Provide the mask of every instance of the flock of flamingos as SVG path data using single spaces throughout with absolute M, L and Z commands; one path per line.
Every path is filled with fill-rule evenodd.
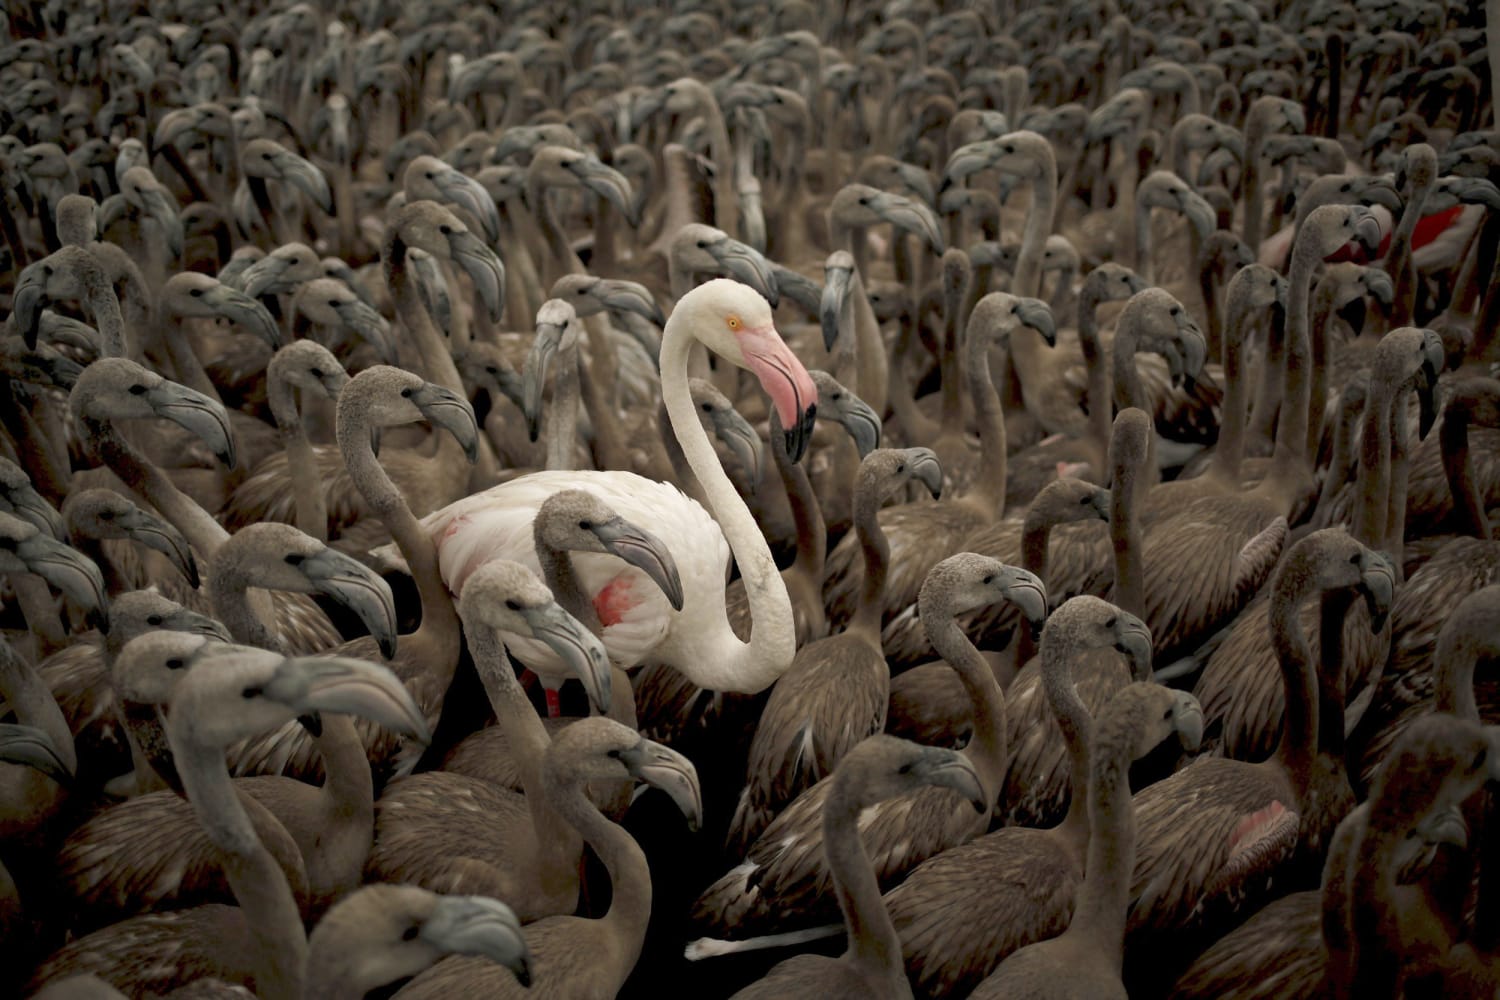
M 0 62 L 0 627 L 0 995 L 26 997 L 490 998 L 1496 998 L 1500 993 L 1500 549 L 1489 524 L 1500 501 L 1500 150 L 1492 85 L 1500 71 L 1500 0 L 1075 0 L 1067 3 L 759 0 L 427 0 L 11 0 Z

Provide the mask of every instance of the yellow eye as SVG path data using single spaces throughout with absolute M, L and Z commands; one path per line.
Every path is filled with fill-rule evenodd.
M 736 332 L 742 328 L 742 320 L 736 315 L 731 315 L 726 318 L 726 324 L 729 329 Z

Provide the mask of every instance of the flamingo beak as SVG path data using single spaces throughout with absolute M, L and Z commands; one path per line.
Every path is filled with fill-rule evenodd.
M 40 577 L 83 608 L 89 623 L 104 633 L 108 630 L 106 590 L 101 572 L 93 561 L 68 545 L 39 532 L 19 542 L 14 549 L 15 554 L 26 566 L 29 571 Z
M 463 449 L 470 463 L 476 462 L 478 455 L 478 431 L 477 417 L 468 401 L 447 388 L 431 383 L 427 383 L 412 393 L 411 400 L 427 420 L 435 426 L 450 431 Z
M 763 328 L 742 330 L 739 339 L 745 365 L 756 375 L 775 406 L 784 430 L 787 455 L 793 463 L 800 462 L 812 438 L 817 406 L 817 388 L 807 371 L 772 325 Z
M 693 764 L 679 753 L 650 740 L 642 739 L 636 746 L 618 754 L 632 776 L 667 793 L 685 816 L 691 831 L 699 830 L 703 817 L 703 802 L 700 784 Z
M 669 549 L 658 537 L 618 517 L 610 521 L 592 524 L 591 531 L 608 551 L 646 573 L 659 586 L 677 612 L 682 610 L 684 597 L 682 586 L 676 563 Z
M 942 748 L 927 748 L 914 769 L 926 784 L 952 789 L 969 801 L 977 813 L 983 814 L 989 807 L 989 802 L 982 783 L 972 762 L 962 753 Z
M 931 449 L 923 448 L 909 449 L 913 454 L 908 464 L 911 474 L 926 487 L 933 498 L 938 499 L 942 496 L 943 472 L 939 459 Z M 1045 598 L 1042 603 L 1045 607 Z
M 480 896 L 447 895 L 440 898 L 418 932 L 418 937 L 441 953 L 482 957 L 509 968 L 524 989 L 531 985 L 530 955 L 519 920 L 511 908 L 497 900 Z
M 846 267 L 830 266 L 825 269 L 825 284 L 821 295 L 819 313 L 823 342 L 826 351 L 831 352 L 838 338 L 840 317 L 852 283 L 852 270 Z
M 425 718 L 404 685 L 388 668 L 353 657 L 312 656 L 285 659 L 262 690 L 265 697 L 296 709 L 302 715 L 312 716 L 324 712 L 358 716 L 424 743 L 431 741 L 431 734 Z
M 32 726 L 16 724 L 0 724 L 0 760 L 33 768 L 60 785 L 69 785 L 73 777 L 72 768 L 63 760 L 62 753 L 50 736 L 43 730 Z
M 393 594 L 384 579 L 351 557 L 331 548 L 326 548 L 316 554 L 303 559 L 295 566 L 316 590 L 357 615 L 376 641 L 383 656 L 388 660 L 396 654 L 397 628 Z
M 847 390 L 837 409 L 835 416 L 854 442 L 861 460 L 879 446 L 883 428 L 882 422 L 871 406 Z M 935 498 L 940 491 L 942 470 L 938 469 L 938 487 L 934 488 L 928 484 Z M 926 482 L 926 472 L 916 474 Z
M 595 709 L 602 715 L 610 709 L 612 694 L 612 674 L 607 654 L 602 643 L 574 617 L 554 602 L 548 605 L 521 610 L 533 636 L 545 644 L 561 658 L 572 674 L 582 682 Z
M 179 531 L 162 519 L 140 508 L 136 508 L 124 517 L 116 520 L 116 524 L 133 540 L 166 556 L 195 590 L 200 586 L 200 577 L 188 543 Z
M 1187 751 L 1194 752 L 1200 748 L 1205 726 L 1203 710 L 1197 699 L 1187 692 L 1177 692 L 1177 709 L 1175 715 L 1175 726 L 1181 746 Z

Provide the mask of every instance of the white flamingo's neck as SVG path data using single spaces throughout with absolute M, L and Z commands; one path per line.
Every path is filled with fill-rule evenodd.
M 749 643 L 738 640 L 725 617 L 709 622 L 679 620 L 676 627 L 711 630 L 708 642 L 723 671 L 734 678 L 734 690 L 754 694 L 773 683 L 789 666 L 795 652 L 794 621 L 785 585 L 758 525 L 724 471 L 697 417 L 688 386 L 687 366 L 689 348 L 696 342 L 674 311 L 664 331 L 661 350 L 662 394 L 673 432 L 734 555 L 745 583 L 753 624 Z

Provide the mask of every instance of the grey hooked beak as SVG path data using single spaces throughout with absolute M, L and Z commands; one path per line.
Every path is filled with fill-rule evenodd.
M 1118 617 L 1117 623 L 1115 649 L 1125 655 L 1131 666 L 1132 679 L 1142 681 L 1152 679 L 1152 637 L 1149 629 L 1143 622 L 1122 612 Z
M 656 536 L 617 516 L 611 521 L 593 524 L 591 530 L 605 548 L 618 557 L 646 573 L 662 590 L 675 610 L 681 611 L 684 597 L 677 565 L 668 547 Z
M 1419 434 L 1422 439 L 1426 438 L 1437 416 L 1435 396 L 1439 373 L 1445 368 L 1446 356 L 1440 337 L 1434 331 L 1424 330 L 1422 371 L 1416 385 L 1419 401 Z
M 746 419 L 731 406 L 717 407 L 711 415 L 712 425 L 716 436 L 737 457 L 752 483 L 760 483 L 764 457 L 762 440 Z
M 938 218 L 933 211 L 921 202 L 891 194 L 884 194 L 878 197 L 872 197 L 870 207 L 884 219 L 898 228 L 918 236 L 924 240 L 934 253 L 941 255 L 945 250 L 945 244 Z
M 184 227 L 177 205 L 168 192 L 152 177 L 151 186 L 143 187 L 139 190 L 142 200 L 146 217 L 156 222 L 162 230 L 166 238 L 167 247 L 173 258 L 180 257 L 183 251 L 184 239 Z
M 703 817 L 703 803 L 700 785 L 694 766 L 686 757 L 662 745 L 643 738 L 636 746 L 619 754 L 620 759 L 634 777 L 667 793 L 687 819 L 690 830 L 696 831 L 700 828 Z
M 543 136 L 542 132 L 534 126 L 513 126 L 504 131 L 493 148 L 489 161 L 497 164 L 503 162 L 512 155 L 523 152 L 532 152 L 541 141 Z
M 59 542 L 66 541 L 68 535 L 66 526 L 60 513 L 28 483 L 23 482 L 19 487 L 9 491 L 5 498 L 11 504 L 15 516 L 35 526 L 38 530 L 46 533 Z
M 1394 284 L 1392 278 L 1385 270 L 1377 268 L 1366 268 L 1360 279 L 1369 294 L 1378 302 L 1384 306 L 1388 306 L 1394 301 Z
M 18 543 L 14 551 L 30 571 L 44 580 L 84 609 L 89 624 L 104 632 L 108 630 L 106 589 L 101 572 L 93 561 L 70 546 L 38 531 L 38 533 Z
M 464 209 L 478 221 L 484 230 L 486 240 L 492 242 L 498 239 L 500 234 L 500 221 L 496 204 L 482 184 L 457 169 L 452 168 L 438 174 L 434 179 L 435 184 L 446 199 Z
M 793 427 L 783 431 L 786 453 L 793 465 L 800 462 L 811 442 L 815 426 L 817 406 L 815 402 L 810 404 L 802 412 Z
M 1056 345 L 1056 330 L 1055 319 L 1049 305 L 1040 299 L 1028 298 L 1017 299 L 1015 313 L 1022 323 L 1038 332 L 1050 347 Z
M 820 313 L 822 289 L 816 282 L 796 271 L 782 266 L 774 261 L 769 261 L 773 279 L 779 295 L 791 300 L 799 305 L 810 314 Z
M 200 300 L 213 307 L 218 314 L 250 330 L 274 350 L 279 349 L 282 345 L 281 331 L 267 309 L 258 301 L 247 294 L 222 283 L 205 291 Z M 246 271 L 246 277 L 269 258 L 263 258 Z
M 1468 825 L 1462 811 L 1461 805 L 1455 803 L 1431 812 L 1418 823 L 1414 832 L 1427 844 L 1449 844 L 1465 851 L 1469 845 Z
M 819 314 L 825 350 L 831 352 L 838 338 L 842 310 L 852 284 L 852 270 L 846 267 L 830 266 L 825 268 L 825 280 L 819 306 Z
M 45 286 L 50 274 L 47 263 L 43 260 L 35 262 L 24 269 L 19 277 L 13 293 L 12 305 L 13 325 L 22 337 L 27 349 L 35 350 L 37 344 L 42 310 L 46 301 Z
M 942 493 L 943 471 L 938 457 L 931 449 L 923 448 L 907 449 L 911 456 L 907 464 L 911 475 L 923 484 L 934 499 L 939 499 Z
M 1485 178 L 1466 178 L 1455 178 L 1456 191 L 1461 201 L 1467 204 L 1480 205 L 1491 211 L 1500 211 L 1500 188 Z
M 200 586 L 199 573 L 188 543 L 177 529 L 162 519 L 136 506 L 122 518 L 116 518 L 115 524 L 133 540 L 165 555 L 195 590 Z
M 779 304 L 780 292 L 768 261 L 761 253 L 748 245 L 730 237 L 710 244 L 706 249 L 729 275 L 755 289 L 774 307 Z
M 477 460 L 479 431 L 476 417 L 472 407 L 467 400 L 447 388 L 431 383 L 427 383 L 412 392 L 410 400 L 431 424 L 449 431 L 463 448 L 466 456 L 471 463 Z
M 19 351 L 9 352 L 0 365 L 7 369 L 14 380 L 36 386 L 57 388 L 70 391 L 82 373 L 82 366 L 51 348 L 41 341 L 34 350 L 26 349 L 22 343 L 18 345 Z M 42 327 L 45 334 L 48 325 L 47 318 L 55 315 L 44 310 Z
M 1089 504 L 1099 519 L 1108 523 L 1111 519 L 1110 509 L 1112 500 L 1111 490 L 1105 488 L 1098 488 L 1090 495 Z
M 936 204 L 936 194 L 930 175 L 924 170 L 914 165 L 904 163 L 897 166 L 896 171 L 901 180 L 917 197 L 921 202 L 930 207 Z
M 1360 203 L 1366 205 L 1380 205 L 1388 209 L 1394 215 L 1399 215 L 1403 207 L 1403 201 L 1398 190 L 1390 181 L 1383 177 L 1371 177 L 1359 188 L 1358 195 Z
M 466 230 L 454 230 L 448 235 L 450 254 L 474 283 L 493 321 L 499 321 L 504 309 L 505 270 L 503 264 L 495 253 L 477 237 Z
M 552 360 L 559 350 L 565 330 L 564 326 L 557 323 L 539 321 L 536 325 L 536 335 L 523 367 L 522 378 L 522 406 L 530 441 L 538 441 L 542 407 L 542 393 Z
M 1203 710 L 1197 699 L 1187 692 L 1177 692 L 1176 697 L 1177 708 L 1175 718 L 1176 728 L 1181 746 L 1186 750 L 1194 752 L 1200 748 L 1205 726 Z
M 1207 357 L 1207 342 L 1201 330 L 1184 309 L 1178 316 L 1178 329 L 1181 340 L 1181 345 L 1185 388 L 1191 392 L 1197 379 L 1203 372 Z
M 977 813 L 984 814 L 990 805 L 982 783 L 972 762 L 961 752 L 940 748 L 928 748 L 915 769 L 926 784 L 952 789 L 969 801 Z
M 172 421 L 196 436 L 212 449 L 215 454 L 226 467 L 233 468 L 236 463 L 234 444 L 230 431 L 228 415 L 221 403 L 175 382 L 164 380 L 145 394 L 145 399 L 157 415 Z
M 293 563 L 307 580 L 320 592 L 357 615 L 376 641 L 383 656 L 388 660 L 395 656 L 397 641 L 397 627 L 393 595 L 385 580 L 355 559 L 331 548 L 326 548 L 321 552 Z
M 216 619 L 183 608 L 173 612 L 162 623 L 161 628 L 200 636 L 228 644 L 234 641 L 226 627 Z
M 1048 601 L 1045 586 L 1037 576 L 1027 571 L 1014 567 L 1008 567 L 1007 579 L 1003 584 L 1003 591 L 1007 600 L 1016 606 L 1026 620 L 1034 627 L 1038 627 L 1045 621 L 1048 611 Z
M 62 758 L 61 751 L 45 731 L 28 725 L 12 724 L 0 724 L 0 761 L 30 767 L 61 785 L 71 784 L 73 776 L 72 770 Z
M 634 196 L 633 188 L 623 174 L 592 156 L 587 156 L 569 163 L 569 169 L 585 187 L 609 201 L 626 219 L 633 228 L 639 224 L 639 206 Z
M 879 446 L 882 432 L 882 422 L 872 407 L 852 393 L 846 392 L 834 414 L 854 442 L 861 460 Z M 937 488 L 927 483 L 935 498 L 940 493 L 942 471 L 938 469 Z M 928 481 L 923 473 L 923 482 Z
M 998 147 L 993 139 L 985 139 L 966 144 L 953 151 L 945 165 L 940 192 L 949 190 L 968 177 L 989 167 L 993 164 Z
M 293 657 L 283 661 L 261 692 L 263 696 L 293 708 L 304 715 L 322 712 L 350 715 L 366 719 L 424 743 L 430 742 L 431 735 L 427 722 L 406 688 L 390 669 L 361 659 L 338 656 Z
M 1193 191 L 1185 189 L 1180 193 L 1179 202 L 1182 212 L 1186 215 L 1200 239 L 1206 239 L 1217 227 L 1217 213 L 1202 196 Z
M 593 293 L 610 311 L 635 313 L 659 327 L 665 327 L 665 316 L 646 287 L 636 282 L 616 279 L 601 279 L 593 286 Z
M 261 258 L 249 266 L 240 277 L 239 285 L 244 293 L 252 298 L 258 298 L 263 295 L 279 293 L 289 289 L 279 280 L 293 264 L 272 253 Z
M 1373 259 L 1378 254 L 1382 235 L 1379 222 L 1373 215 L 1366 213 L 1357 221 L 1355 229 L 1355 238 L 1369 259 Z
M 531 986 L 530 955 L 519 920 L 509 906 L 497 900 L 480 896 L 447 895 L 440 898 L 418 933 L 418 938 L 441 953 L 482 957 L 509 968 L 523 987 Z
M 1392 606 L 1396 581 L 1394 567 L 1384 553 L 1370 552 L 1361 576 L 1360 589 L 1365 599 L 1370 616 L 1372 633 L 1379 634 L 1383 628 Z
M 332 214 L 334 208 L 331 192 L 326 178 L 320 169 L 307 160 L 287 150 L 281 150 L 275 154 L 274 163 L 281 178 L 301 190 L 314 200 L 325 214 Z
M 397 357 L 395 346 L 391 339 L 389 323 L 372 307 L 357 297 L 333 306 L 340 320 L 352 329 L 375 348 L 378 354 L 388 361 L 394 361 Z
M 41 315 L 39 325 L 43 340 L 49 345 L 70 347 L 89 357 L 96 357 L 99 353 L 99 334 L 93 327 L 84 322 L 43 309 Z
M 602 715 L 609 710 L 612 696 L 612 674 L 607 654 L 600 640 L 557 603 L 521 610 L 534 637 L 545 644 L 561 658 L 571 673 L 581 681 L 595 709 Z

